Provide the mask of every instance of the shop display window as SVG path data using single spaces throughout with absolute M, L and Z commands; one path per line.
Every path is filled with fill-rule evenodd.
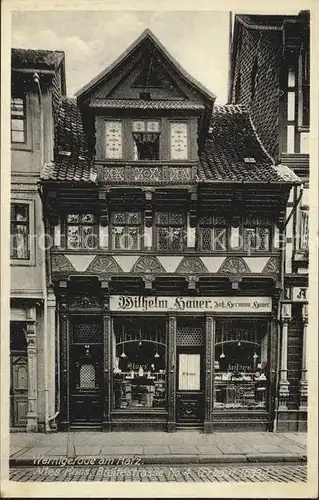
M 265 409 L 267 402 L 268 376 L 268 345 L 267 322 L 258 320 L 216 320 L 215 358 L 214 365 L 215 370 L 214 385 L 214 409 Z
M 166 323 L 159 318 L 145 318 L 119 319 L 115 318 L 114 323 L 113 346 L 113 409 L 137 409 L 166 408 Z

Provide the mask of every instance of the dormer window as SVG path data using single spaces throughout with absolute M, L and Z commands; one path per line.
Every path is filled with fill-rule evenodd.
M 152 121 L 140 120 L 138 121 L 133 121 L 133 127 L 132 131 L 133 137 L 133 154 L 134 160 L 158 160 L 160 151 L 160 121 Z

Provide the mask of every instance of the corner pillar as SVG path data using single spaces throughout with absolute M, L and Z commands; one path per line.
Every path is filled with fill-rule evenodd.
M 289 390 L 288 371 L 287 367 L 288 349 L 288 325 L 291 319 L 291 304 L 282 304 L 282 327 L 281 350 L 280 377 L 279 384 L 279 410 L 284 410 L 289 409 L 287 405 L 289 397 Z
M 213 316 L 206 316 L 205 354 L 205 403 L 204 426 L 204 433 L 212 433 L 212 403 L 213 385 L 212 387 L 213 379 L 213 357 L 214 335 L 215 325 Z
M 28 410 L 26 418 L 27 420 L 27 427 L 26 425 L 27 432 L 37 432 L 38 428 L 37 398 L 37 349 L 36 326 L 36 309 L 31 307 L 28 314 L 29 316 L 26 328 L 27 351 L 28 369 Z
M 307 367 L 307 341 L 308 319 L 308 305 L 304 304 L 302 309 L 303 323 L 303 333 L 302 356 L 301 376 L 300 385 L 300 403 L 299 410 L 303 411 L 307 411 L 308 395 L 308 390 Z
M 168 432 L 172 432 L 176 431 L 176 342 L 177 320 L 176 315 L 169 315 L 168 326 L 168 365 L 167 369 L 168 377 L 168 424 L 167 428 Z

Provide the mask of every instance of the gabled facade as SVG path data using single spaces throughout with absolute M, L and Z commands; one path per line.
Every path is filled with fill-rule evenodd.
M 46 221 L 54 242 L 50 255 L 50 276 L 56 297 L 58 321 L 56 335 L 59 355 L 56 398 L 60 401 L 59 429 L 100 428 L 107 430 L 141 428 L 175 430 L 179 428 L 198 427 L 207 432 L 218 429 L 273 429 L 276 407 L 276 373 L 278 349 L 278 314 L 282 258 L 281 235 L 290 189 L 301 182 L 290 168 L 276 163 L 263 146 L 246 107 L 242 105 L 214 106 L 215 97 L 187 74 L 167 52 L 151 32 L 146 31 L 114 64 L 78 92 L 76 100 L 63 98 L 58 109 L 54 161 L 45 165 L 41 174 Z
M 308 317 L 307 309 L 308 263 L 308 213 L 309 163 L 310 87 L 310 25 L 309 12 L 301 12 L 296 16 L 282 16 L 237 15 L 235 19 L 231 57 L 231 74 L 229 90 L 229 102 L 247 106 L 259 136 L 269 154 L 274 158 L 275 162 L 289 166 L 302 180 L 302 185 L 296 186 L 291 190 L 286 212 L 285 233 L 285 251 L 283 265 L 282 335 L 284 343 L 281 358 L 281 387 L 278 405 L 278 429 L 301 430 L 305 428 L 307 416 L 307 383 L 306 344 Z
M 64 54 L 60 52 L 12 49 L 11 70 L 11 236 L 10 240 L 11 274 L 10 359 L 10 427 L 14 430 L 26 428 L 29 432 L 50 427 L 49 420 L 55 413 L 55 331 L 48 331 L 48 305 L 55 315 L 55 300 L 53 295 L 47 292 L 46 261 L 44 240 L 43 207 L 39 189 L 40 173 L 45 162 L 53 160 L 53 146 L 55 111 L 61 96 L 65 92 L 64 71 Z

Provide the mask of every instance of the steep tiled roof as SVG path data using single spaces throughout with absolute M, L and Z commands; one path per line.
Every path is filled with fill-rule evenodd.
M 62 51 L 38 50 L 13 48 L 11 52 L 11 63 L 13 68 L 27 68 L 56 70 L 64 58 L 64 52 Z
M 94 182 L 96 179 L 96 172 L 91 158 L 89 154 L 87 140 L 83 129 L 82 116 L 78 107 L 75 99 L 65 98 L 61 99 L 57 112 L 57 123 L 55 129 L 55 155 L 54 162 L 46 164 L 41 173 L 41 180 L 72 181 L 77 181 Z
M 163 109 L 170 110 L 204 110 L 204 105 L 198 102 L 177 100 L 172 101 L 168 100 L 150 100 L 108 99 L 95 99 L 90 102 L 90 107 L 97 108 L 105 108 L 128 109 L 146 109 L 159 110 Z
M 244 106 L 236 105 L 225 105 L 223 106 L 215 106 L 212 116 L 210 130 L 206 142 L 205 148 L 200 157 L 199 175 L 201 180 L 209 180 L 219 182 L 250 182 L 297 183 L 301 181 L 288 167 L 282 166 L 275 167 L 272 159 L 262 146 L 256 133 L 248 112 Z

